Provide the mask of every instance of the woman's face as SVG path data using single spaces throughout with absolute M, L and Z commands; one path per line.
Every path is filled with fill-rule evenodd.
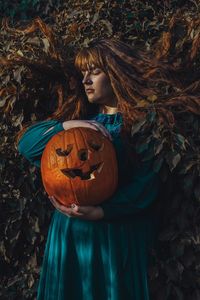
M 89 70 L 82 70 L 83 78 L 82 82 L 84 86 L 85 91 L 88 98 L 88 101 L 92 103 L 109 105 L 110 102 L 113 101 L 113 97 L 115 96 L 108 77 L 100 68 L 93 66 L 89 68 L 87 69 Z

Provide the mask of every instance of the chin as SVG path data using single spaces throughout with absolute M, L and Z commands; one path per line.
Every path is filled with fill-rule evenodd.
M 100 99 L 93 97 L 88 97 L 88 100 L 90 103 L 99 104 L 101 103 Z

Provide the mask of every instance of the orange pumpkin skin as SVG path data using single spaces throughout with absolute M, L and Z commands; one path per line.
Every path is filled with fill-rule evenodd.
M 89 128 L 78 127 L 57 133 L 47 144 L 42 156 L 41 163 L 41 171 L 43 184 L 48 195 L 53 196 L 62 204 L 69 207 L 72 203 L 79 205 L 97 205 L 109 198 L 115 192 L 118 182 L 118 175 L 117 160 L 114 147 L 113 146 L 109 139 L 104 136 L 99 132 Z

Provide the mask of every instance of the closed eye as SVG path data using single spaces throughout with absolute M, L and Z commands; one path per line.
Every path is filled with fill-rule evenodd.
M 62 148 L 57 148 L 56 150 L 56 154 L 59 156 L 68 156 L 72 150 L 73 146 L 74 145 L 71 144 L 67 145 L 67 149 L 65 150 L 60 149 Z
M 92 74 L 97 75 L 101 73 L 101 69 L 96 68 L 92 70 Z

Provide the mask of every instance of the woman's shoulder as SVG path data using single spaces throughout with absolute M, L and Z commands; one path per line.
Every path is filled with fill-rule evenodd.
M 27 129 L 27 131 L 32 130 L 39 130 L 43 129 L 45 130 L 47 128 L 52 128 L 52 130 L 53 130 L 55 126 L 61 126 L 62 128 L 62 122 L 58 121 L 59 120 L 50 119 L 48 120 L 38 121 L 30 125 Z
M 27 127 L 18 142 L 18 149 L 21 153 L 21 149 L 25 148 L 29 145 L 33 145 L 35 143 L 42 142 L 47 140 L 52 136 L 58 132 L 64 130 L 63 127 L 62 123 L 56 120 L 45 120 L 43 121 L 39 121 Z

